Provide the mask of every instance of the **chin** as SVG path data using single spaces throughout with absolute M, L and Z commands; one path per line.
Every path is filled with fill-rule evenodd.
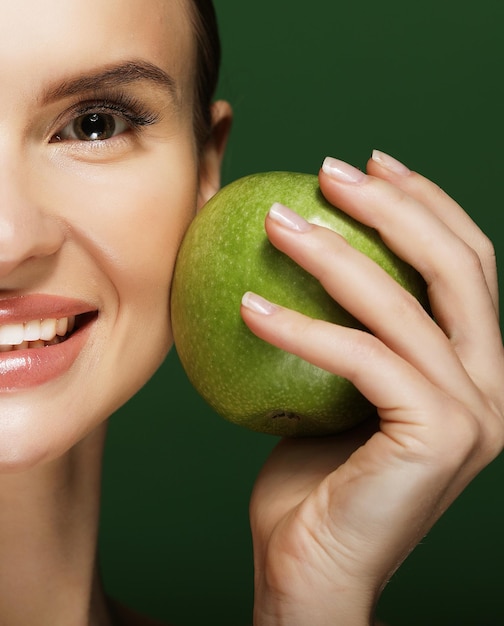
M 48 450 L 38 444 L 29 445 L 18 441 L 9 441 L 3 440 L 0 446 L 0 475 L 25 473 L 40 467 L 49 460 Z
M 19 416 L 8 415 L 8 411 L 2 411 L 0 419 L 0 475 L 11 474 L 18 474 L 32 471 L 65 459 L 70 463 L 74 463 L 76 457 L 73 453 L 86 448 L 86 441 L 92 440 L 97 435 L 103 442 L 105 428 L 95 428 L 90 430 L 90 434 L 80 432 L 66 420 L 66 425 L 46 422 L 38 415 L 29 419 L 27 415 Z

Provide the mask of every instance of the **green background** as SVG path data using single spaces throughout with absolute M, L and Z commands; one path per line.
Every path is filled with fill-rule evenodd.
M 251 172 L 276 169 L 316 172 L 327 153 L 363 167 L 373 147 L 386 151 L 437 182 L 455 197 L 493 239 L 502 270 L 504 239 L 501 193 L 503 73 L 504 43 L 502 39 L 504 4 L 501 0 L 483 0 L 473 3 L 437 0 L 362 0 L 358 2 L 319 1 L 315 2 L 259 0 L 251 2 L 216 0 L 225 55 L 218 95 L 233 102 L 236 118 L 224 168 L 224 183 Z M 230 425 L 214 414 L 192 390 L 173 352 L 150 384 L 112 418 L 105 462 L 103 515 L 100 542 L 104 576 L 108 589 L 131 605 L 178 625 L 245 625 L 251 623 L 252 592 L 252 565 L 247 506 L 254 477 L 276 440 Z M 501 457 L 480 475 L 418 547 L 388 585 L 380 604 L 380 615 L 392 625 L 489 626 L 504 624 L 503 576 L 502 572 L 504 513 L 503 497 L 504 461 Z

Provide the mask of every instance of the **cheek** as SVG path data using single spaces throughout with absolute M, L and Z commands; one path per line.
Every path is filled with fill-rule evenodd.
M 142 328 L 142 345 L 135 346 L 144 353 L 156 351 L 163 353 L 150 357 L 155 360 L 163 357 L 171 343 L 171 330 L 169 320 L 169 292 L 177 252 L 184 234 L 195 213 L 197 198 L 197 167 L 192 147 L 174 149 L 168 153 L 152 154 L 150 158 L 138 159 L 129 164 L 115 164 L 103 172 L 93 173 L 92 180 L 80 178 L 75 182 L 82 187 L 71 190 L 71 197 L 80 199 L 67 218 L 69 229 L 77 244 L 85 253 L 98 276 L 99 283 L 104 286 L 106 313 L 115 315 L 118 319 L 115 325 L 116 343 L 127 342 L 133 352 L 140 323 Z M 90 184 L 91 194 L 85 194 L 85 186 Z
M 148 304 L 167 300 L 177 252 L 184 234 L 195 213 L 196 201 L 195 181 L 192 175 L 186 173 L 182 176 L 185 182 L 182 186 L 175 176 L 166 176 L 149 184 L 129 185 L 127 191 L 119 202 L 121 207 L 112 213 L 120 214 L 120 219 L 109 222 L 104 229 L 107 251 L 105 262 L 110 262 L 110 276 L 123 299 L 136 303 L 143 308 L 151 308 Z

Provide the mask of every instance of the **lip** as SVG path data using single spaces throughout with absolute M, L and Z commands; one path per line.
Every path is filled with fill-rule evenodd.
M 65 297 L 40 294 L 35 294 L 5 298 L 0 298 L 0 324 L 27 322 L 34 319 L 58 318 L 87 313 L 94 311 L 96 307 L 84 301 Z
M 19 323 L 35 319 L 58 318 L 89 314 L 84 325 L 76 330 L 64 341 L 55 345 L 0 353 L 0 392 L 13 391 L 41 385 L 57 378 L 68 371 L 77 358 L 88 338 L 92 324 L 98 314 L 96 308 L 86 302 L 65 297 L 37 294 L 0 299 L 0 324 Z

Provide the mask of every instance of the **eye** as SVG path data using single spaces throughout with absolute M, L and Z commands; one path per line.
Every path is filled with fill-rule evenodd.
M 107 140 L 128 130 L 130 127 L 127 121 L 116 115 L 105 112 L 91 112 L 79 116 L 75 118 L 53 137 L 53 141 L 74 140 L 90 142 Z

